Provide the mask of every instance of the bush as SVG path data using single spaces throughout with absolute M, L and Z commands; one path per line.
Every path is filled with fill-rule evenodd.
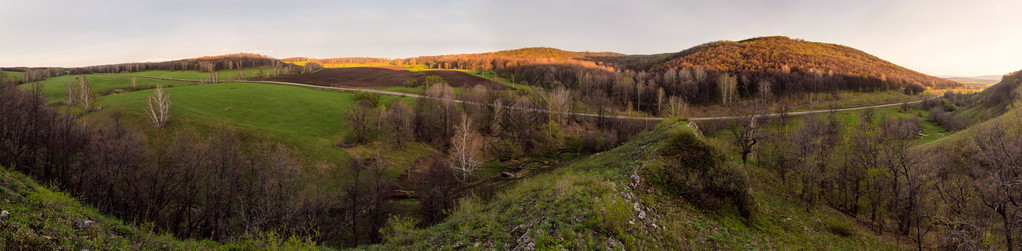
M 660 161 L 647 166 L 647 179 L 651 181 L 666 193 L 681 196 L 698 206 L 710 208 L 716 208 L 725 207 L 731 204 L 737 207 L 742 216 L 748 219 L 753 211 L 748 178 L 737 167 L 726 164 L 723 156 L 714 148 L 709 145 L 690 131 L 675 130 L 671 132 L 667 141 L 659 150 L 661 157 Z
M 447 82 L 442 78 L 442 77 L 434 75 L 435 76 L 426 76 L 423 82 L 426 87 L 428 88 L 434 84 L 445 83 Z
M 356 91 L 355 94 L 355 100 L 356 102 L 364 100 L 368 102 L 373 107 L 377 107 L 380 101 L 380 98 L 378 94 L 362 91 Z
M 628 233 L 629 222 L 635 213 L 635 209 L 633 208 L 632 204 L 625 200 L 616 197 L 612 194 L 608 193 L 598 199 L 597 202 L 599 209 L 597 217 L 602 228 L 608 230 L 614 237 L 621 237 Z
M 958 108 L 957 106 L 951 103 L 945 98 L 941 98 L 940 100 L 940 104 L 943 108 L 944 106 L 945 111 L 949 112 L 953 112 L 957 110 Z
M 925 91 L 926 90 L 924 86 L 918 83 L 914 83 L 907 85 L 904 90 L 904 93 L 910 95 L 916 95 Z
M 403 82 L 403 85 L 406 87 L 418 87 L 419 85 L 418 81 L 414 79 L 410 79 Z
M 384 227 L 380 229 L 380 233 L 384 238 L 385 241 L 391 243 L 397 243 L 408 239 L 420 231 L 415 228 L 415 225 L 419 223 L 419 220 L 413 217 L 398 215 L 392 215 L 387 221 Z
M 491 142 L 491 148 L 493 152 L 497 157 L 500 161 L 504 161 L 512 159 L 521 155 L 522 154 L 522 150 L 521 146 L 512 140 L 508 139 L 504 139 L 500 140 Z

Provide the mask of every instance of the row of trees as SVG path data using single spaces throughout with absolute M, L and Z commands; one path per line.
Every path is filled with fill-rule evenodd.
M 20 84 L 40 81 L 47 78 L 59 76 L 67 74 L 65 68 L 57 67 L 34 68 L 28 67 L 15 67 L 11 68 L 0 68 L 0 75 L 6 75 L 0 78 L 0 82 Z M 2 73 L 3 71 L 16 72 L 21 72 L 21 79 L 16 79 L 11 76 Z
M 616 70 L 587 61 L 575 60 L 526 60 L 479 54 L 415 58 L 419 62 L 435 68 L 453 68 L 471 70 L 491 70 L 515 83 L 542 87 L 548 90 L 564 87 L 575 92 L 576 100 L 610 100 L 612 109 L 625 110 L 634 109 L 658 115 L 667 114 L 663 109 L 671 99 L 690 104 L 730 104 L 741 98 L 761 98 L 767 100 L 786 98 L 799 98 L 812 99 L 818 94 L 830 94 L 837 97 L 839 91 L 854 91 L 869 92 L 904 88 L 913 94 L 919 91 L 910 87 L 922 85 L 895 79 L 888 79 L 884 76 L 843 75 L 815 70 L 793 71 L 730 71 L 710 70 L 695 66 L 687 66 L 648 71 Z
M 303 67 L 283 62 L 279 60 L 263 55 L 247 53 L 241 53 L 237 54 L 232 54 L 216 56 L 209 56 L 190 59 L 185 59 L 160 62 L 130 63 L 103 65 L 69 68 L 65 70 L 71 74 L 114 73 L 149 71 L 155 70 L 176 71 L 193 70 L 207 72 L 213 72 L 219 70 L 227 70 L 257 67 L 266 67 L 283 68 L 289 71 L 300 72 Z

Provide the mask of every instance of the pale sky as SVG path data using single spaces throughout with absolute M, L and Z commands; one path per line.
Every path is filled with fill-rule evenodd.
M 807 0 L 569 1 L 547 0 L 442 1 L 142 1 L 102 1 L 0 0 L 0 66 L 77 66 L 176 59 L 241 52 L 254 52 L 279 58 L 299 56 L 321 58 L 362 56 L 396 58 L 430 55 L 472 53 L 540 46 L 580 51 L 610 51 L 631 54 L 650 54 L 680 51 L 706 42 L 778 35 L 850 46 L 925 74 L 966 76 L 999 75 L 1022 69 L 1022 0 L 885 0 L 849 1 Z

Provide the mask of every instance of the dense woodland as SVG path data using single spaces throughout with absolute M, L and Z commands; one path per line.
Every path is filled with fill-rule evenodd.
M 670 107 L 684 107 L 690 104 L 704 105 L 733 103 L 742 98 L 761 98 L 774 101 L 793 98 L 811 99 L 821 93 L 837 96 L 839 91 L 871 92 L 901 89 L 910 94 L 922 93 L 927 88 L 947 88 L 961 86 L 955 82 L 928 76 L 900 67 L 854 49 L 837 45 L 801 41 L 780 37 L 768 37 L 736 42 L 716 42 L 696 47 L 676 54 L 647 56 L 623 56 L 607 53 L 586 53 L 568 52 L 547 48 L 533 48 L 491 53 L 436 56 L 394 60 L 399 64 L 424 64 L 432 68 L 492 71 L 514 83 L 541 87 L 551 91 L 561 87 L 568 89 L 573 100 L 580 100 L 596 109 L 636 110 L 656 115 L 667 115 Z
M 317 59 L 305 57 L 293 57 L 289 58 L 284 58 L 280 60 L 287 63 L 304 62 L 323 64 L 361 64 L 384 63 L 388 63 L 392 61 L 389 59 L 381 58 L 361 57 L 339 58 Z

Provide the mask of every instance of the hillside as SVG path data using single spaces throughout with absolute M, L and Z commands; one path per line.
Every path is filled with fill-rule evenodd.
M 713 183 L 706 186 L 719 188 L 743 184 L 740 178 L 728 179 L 737 169 L 683 120 L 662 123 L 654 130 L 620 147 L 581 160 L 569 166 L 523 179 L 490 199 L 465 199 L 445 222 L 425 229 L 412 229 L 409 222 L 389 225 L 385 243 L 368 249 L 460 249 L 467 248 L 500 249 L 779 249 L 795 247 L 814 249 L 895 249 L 899 248 L 877 238 L 836 211 L 821 208 L 807 212 L 804 208 L 785 199 L 787 193 L 777 177 L 766 170 L 748 169 L 751 180 L 746 204 L 752 212 L 742 213 L 740 199 L 716 207 L 706 207 L 697 199 L 685 199 L 673 195 L 675 187 L 664 185 L 664 178 L 658 170 L 672 165 L 665 155 L 673 152 L 690 157 L 683 168 L 698 168 L 703 165 L 717 166 Z M 710 196 L 725 202 L 728 195 L 717 194 Z
M 980 86 L 984 87 L 998 83 L 1001 79 L 1001 76 L 978 76 L 974 77 L 943 77 L 946 79 L 954 81 L 970 86 Z
M 152 230 L 124 223 L 117 219 L 100 214 L 96 209 L 86 206 L 67 194 L 51 190 L 37 183 L 27 176 L 0 166 L 0 207 L 7 215 L 0 217 L 0 249 L 9 250 L 114 250 L 137 249 L 168 249 L 183 250 L 212 249 L 220 245 L 213 242 L 180 241 L 168 234 L 156 234 Z
M 1004 75 L 1000 82 L 970 96 L 962 95 L 945 95 L 945 99 L 955 108 L 947 109 L 946 114 L 950 115 L 944 123 L 955 123 L 959 129 L 964 129 L 945 140 L 937 141 L 941 144 L 951 143 L 955 144 L 974 136 L 981 131 L 997 125 L 1007 125 L 1016 127 L 1022 117 L 1022 109 L 1018 109 L 1022 104 L 1022 70 Z
M 531 58 L 542 58 L 566 60 L 567 59 L 580 59 L 590 57 L 601 57 L 624 56 L 624 54 L 609 52 L 584 52 L 568 51 L 555 48 L 543 47 L 528 47 L 519 49 L 507 50 L 487 53 L 483 53 L 480 55 L 487 55 L 503 57 L 528 59 Z
M 706 70 L 732 72 L 812 72 L 831 73 L 840 75 L 883 79 L 901 86 L 917 82 L 923 86 L 939 88 L 956 87 L 962 85 L 954 81 L 926 75 L 897 65 L 857 49 L 837 44 L 814 42 L 780 36 L 754 38 L 740 41 L 720 41 L 707 43 L 684 50 L 680 52 L 650 55 L 637 55 L 613 57 L 593 57 L 597 61 L 602 61 L 635 70 L 665 70 L 669 68 L 691 68 L 700 67 Z

